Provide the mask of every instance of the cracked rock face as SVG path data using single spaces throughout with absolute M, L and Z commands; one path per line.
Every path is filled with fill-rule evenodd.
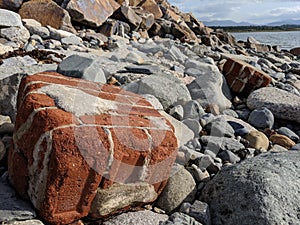
M 172 125 L 153 108 L 149 102 L 137 95 L 109 85 L 102 85 L 88 81 L 63 76 L 57 73 L 45 72 L 25 77 L 20 84 L 17 107 L 18 111 L 15 128 L 13 149 L 9 155 L 9 174 L 11 183 L 23 197 L 28 197 L 41 216 L 48 222 L 65 224 L 87 215 L 90 209 L 92 201 L 98 188 L 108 189 L 115 183 L 122 183 L 127 184 L 139 182 L 147 183 L 152 186 L 154 191 L 159 194 L 164 187 L 177 153 L 177 140 L 174 134 Z

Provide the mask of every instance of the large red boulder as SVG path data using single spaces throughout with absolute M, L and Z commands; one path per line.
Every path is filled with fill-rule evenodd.
M 223 68 L 223 73 L 229 86 L 231 91 L 241 96 L 246 97 L 254 90 L 259 88 L 268 86 L 272 80 L 272 79 L 269 75 L 247 63 L 243 61 L 231 58 L 228 58 Z
M 15 129 L 13 142 L 13 146 L 9 153 L 9 177 L 12 184 L 21 196 L 29 198 L 43 219 L 50 224 L 67 224 L 88 214 L 98 187 L 105 189 L 116 183 L 128 183 L 145 182 L 154 186 L 155 191 L 159 194 L 164 187 L 177 153 L 177 140 L 174 134 L 172 125 L 153 108 L 149 102 L 137 95 L 113 86 L 99 84 L 88 81 L 66 77 L 54 72 L 43 72 L 23 78 L 19 88 Z

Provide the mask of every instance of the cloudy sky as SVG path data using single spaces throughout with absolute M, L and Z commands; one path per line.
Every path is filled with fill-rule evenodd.
M 300 19 L 300 0 L 284 0 L 286 1 L 278 0 L 169 0 L 170 3 L 179 7 L 180 10 L 184 12 L 191 12 L 198 17 L 201 21 L 222 20 L 233 20 L 237 22 L 241 22 L 243 21 L 258 24 L 263 24 L 289 19 Z

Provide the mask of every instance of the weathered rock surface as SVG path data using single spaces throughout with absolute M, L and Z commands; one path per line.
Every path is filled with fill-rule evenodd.
M 14 11 L 18 9 L 21 5 L 23 1 L 24 0 L 0 0 L 0 8 Z
M 173 214 L 172 214 L 166 222 L 162 223 L 162 225 L 203 225 L 199 222 L 198 222 L 192 217 L 186 214 L 177 212 Z
M 238 224 L 243 225 L 254 224 L 264 224 L 268 225 L 279 224 L 297 224 L 299 221 L 299 180 L 300 156 L 298 152 L 287 151 L 283 153 L 278 153 L 264 154 L 245 161 L 237 165 L 225 168 L 210 181 L 203 190 L 201 198 L 210 205 L 212 224 L 222 224 L 231 225 Z
M 32 219 L 36 217 L 36 214 L 34 210 L 29 203 L 19 199 L 16 192 L 15 191 L 10 185 L 5 174 L 0 179 L 0 197 L 2 204 L 0 204 L 0 222 L 3 223 L 10 223 L 17 220 L 28 220 Z
M 19 11 L 20 16 L 24 19 L 34 19 L 39 22 L 44 26 L 48 25 L 54 28 L 73 32 L 75 31 L 71 23 L 71 18 L 66 10 L 62 8 L 54 2 L 51 0 L 35 0 L 33 1 L 29 1 L 24 3 Z
M 0 114 L 4 115 L 8 115 L 15 122 L 16 111 L 17 112 L 16 108 L 18 88 L 21 80 L 23 76 L 45 71 L 56 71 L 57 66 L 53 64 L 39 64 L 41 65 L 36 65 L 21 67 L 16 66 L 2 67 L 0 69 L 0 86 L 2 91 L 0 93 Z
M 80 1 L 72 0 L 67 3 L 66 9 L 70 14 L 73 20 L 90 26 L 93 27 L 98 27 L 102 25 L 108 18 L 108 17 L 112 15 L 115 10 L 120 6 L 116 1 L 112 0 L 90 0 Z
M 106 85 L 102 86 L 96 83 L 62 76 L 56 73 L 47 72 L 25 77 L 20 84 L 17 107 L 18 111 L 14 136 L 14 148 L 9 153 L 9 176 L 11 182 L 21 196 L 29 198 L 41 217 L 47 222 L 66 224 L 87 215 L 100 182 L 102 188 L 108 188 L 114 183 L 134 183 L 138 181 L 143 181 L 153 185 L 158 195 L 165 185 L 177 153 L 177 141 L 170 123 L 159 114 L 148 102 L 137 95 L 122 90 L 116 87 Z
M 153 202 L 157 198 L 157 194 L 154 188 L 151 184 L 143 183 L 139 183 L 127 184 L 115 184 L 108 188 L 104 189 L 99 188 L 93 201 L 91 206 L 90 215 L 94 218 L 99 218 L 110 215 L 115 212 L 124 209 L 129 206 L 138 206 L 147 203 Z
M 114 218 L 104 222 L 103 225 L 134 225 L 132 224 L 141 225 L 157 225 L 167 220 L 168 220 L 168 216 L 164 214 L 160 214 L 147 210 L 142 210 L 144 211 L 130 212 L 119 215 Z
M 267 88 L 262 88 L 255 91 L 250 94 L 247 100 L 247 105 L 250 109 L 254 109 L 264 107 L 268 108 L 273 114 L 277 118 L 289 120 L 294 121 L 300 123 L 300 97 L 289 92 L 273 87 L 265 87 Z
M 155 75 L 151 75 L 146 77 L 145 77 L 140 80 L 138 89 L 137 93 L 140 94 L 150 94 L 154 96 L 160 101 L 164 108 L 165 109 L 166 109 L 171 106 L 174 106 L 179 103 L 184 102 L 191 100 L 191 97 L 189 92 L 186 86 L 180 80 L 175 77 L 173 77 L 170 75 L 160 75 L 162 76 Z
M 68 76 L 76 78 L 81 78 L 87 80 L 89 80 L 95 82 L 99 82 L 105 84 L 106 82 L 106 77 L 103 70 L 100 67 L 101 62 L 100 62 L 95 59 L 90 58 L 78 55 L 72 55 L 66 58 L 58 65 L 57 72 L 66 76 Z
M 156 205 L 168 213 L 172 212 L 173 211 L 179 207 L 184 202 L 191 202 L 194 200 L 196 193 L 196 184 L 191 174 L 182 166 L 177 165 L 179 166 L 179 167 L 176 173 L 169 178 L 166 186 L 162 193 L 159 197 L 156 202 Z
M 228 84 L 233 92 L 237 93 L 243 96 L 247 96 L 254 90 L 261 87 L 265 87 L 269 85 L 271 81 L 271 77 L 262 71 L 261 71 L 254 67 L 242 61 L 240 61 L 236 59 L 228 58 L 223 68 L 223 72 L 226 78 Z

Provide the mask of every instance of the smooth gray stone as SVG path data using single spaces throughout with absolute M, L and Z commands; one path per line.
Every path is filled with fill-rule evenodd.
M 261 88 L 252 92 L 248 97 L 247 101 L 247 105 L 251 110 L 259 108 L 264 107 L 268 108 L 273 114 L 275 118 L 284 119 L 300 123 L 300 97 L 296 95 L 286 91 L 277 88 L 271 87 L 264 87 L 266 88 Z
M 27 28 L 31 35 L 37 35 L 45 39 L 46 38 L 48 38 L 50 34 L 50 32 L 47 28 L 42 26 L 39 22 L 33 19 L 23 19 L 24 25 Z
M 217 118 L 219 119 L 214 120 L 206 125 L 205 128 L 211 136 L 222 137 L 234 137 L 235 132 L 231 125 L 225 120 L 223 119 Z
M 57 69 L 57 72 L 66 76 L 72 77 L 79 78 L 92 81 L 95 82 L 106 83 L 106 77 L 104 72 L 102 68 L 100 67 L 101 63 L 96 59 L 86 57 L 78 55 L 71 55 L 63 60 L 59 65 Z
M 300 213 L 299 208 L 300 197 L 299 192 L 300 181 L 299 177 L 300 169 L 300 154 L 296 151 L 287 151 L 280 153 L 270 153 L 262 154 L 256 157 L 246 160 L 242 163 L 227 167 L 223 169 L 210 181 L 207 184 L 203 190 L 200 200 L 206 202 L 210 205 L 212 224 L 237 225 L 262 224 L 266 225 L 283 224 L 299 224 Z
M 181 106 L 183 105 L 178 105 L 172 108 L 171 109 L 169 113 L 169 114 L 175 118 L 180 121 L 183 119 L 184 111 L 183 107 Z
M 4 9 L 0 9 L 0 28 L 7 27 L 21 27 L 22 25 L 22 23 L 20 15 L 14 12 Z
M 176 173 L 169 178 L 165 188 L 156 201 L 155 205 L 162 209 L 168 213 L 173 212 L 171 211 L 175 210 L 180 207 L 180 206 L 184 201 L 187 202 L 193 202 L 195 198 L 196 192 L 196 184 L 191 174 L 182 166 L 177 165 L 178 168 Z
M 271 129 L 273 127 L 274 123 L 274 116 L 270 110 L 264 107 L 260 108 L 258 108 L 252 111 L 248 119 L 248 122 L 256 128 L 261 129 L 269 128 Z
M 183 119 L 189 119 L 187 118 L 194 119 L 195 119 L 199 121 L 200 119 L 205 113 L 204 109 L 201 106 L 197 101 L 193 100 L 187 102 L 183 105 L 184 113 Z
M 0 197 L 2 204 L 0 204 L 0 220 L 3 222 L 10 222 L 18 220 L 28 220 L 32 219 L 36 217 L 36 214 L 29 202 L 25 202 L 24 200 L 20 199 L 15 191 L 9 184 L 7 178 L 7 174 L 4 174 L 0 179 Z
M 208 149 L 216 154 L 217 154 L 221 151 L 220 150 L 224 151 L 227 150 L 234 152 L 234 153 L 245 148 L 243 144 L 242 144 L 238 141 L 232 138 L 221 137 L 207 136 L 202 136 L 200 139 L 203 144 L 207 146 L 207 150 Z
M 199 134 L 202 129 L 201 125 L 200 124 L 197 120 L 193 119 L 186 119 L 182 121 L 182 122 L 194 132 L 194 137 L 199 137 Z
M 142 78 L 139 83 L 138 94 L 150 94 L 156 97 L 160 102 L 163 106 L 165 110 L 171 106 L 174 106 L 183 102 L 191 100 L 190 94 L 184 83 L 177 78 L 172 75 L 164 74 L 153 75 L 147 76 Z
M 297 143 L 299 140 L 299 136 L 294 132 L 293 131 L 286 127 L 282 127 L 280 128 L 276 131 L 280 134 L 284 135 L 288 137 L 293 141 Z
M 75 35 L 70 35 L 72 36 L 66 37 L 61 39 L 61 43 L 63 44 L 70 45 L 78 45 L 82 43 L 83 42 L 81 38 Z

